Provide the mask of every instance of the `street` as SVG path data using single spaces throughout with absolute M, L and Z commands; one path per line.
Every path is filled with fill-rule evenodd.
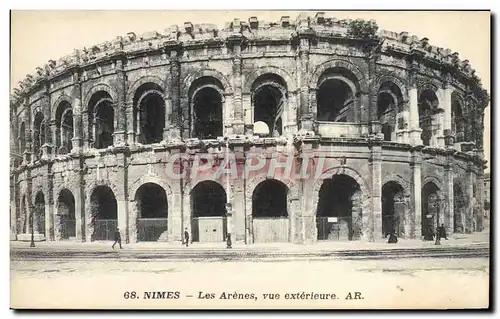
M 420 258 L 388 256 L 384 258 L 365 258 L 361 259 L 337 257 L 312 258 L 290 257 L 255 259 L 225 260 L 221 258 L 199 260 L 195 259 L 103 259 L 90 256 L 84 259 L 25 259 L 13 258 L 11 262 L 11 307 L 52 308 L 159 308 L 164 309 L 187 308 L 308 308 L 344 309 L 349 308 L 456 308 L 488 306 L 489 274 L 489 259 L 485 257 L 438 258 L 434 257 Z

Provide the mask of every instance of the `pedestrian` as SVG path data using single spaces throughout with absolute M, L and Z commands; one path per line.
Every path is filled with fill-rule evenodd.
M 184 238 L 186 246 L 187 248 L 189 244 L 189 233 L 187 228 L 186 226 L 184 233 Z
M 398 241 L 396 234 L 394 232 L 390 232 L 389 234 L 389 238 L 388 243 L 397 243 Z
M 442 228 L 439 225 L 436 229 L 436 236 L 435 245 L 440 245 L 441 233 L 440 229 Z
M 445 239 L 448 240 L 447 237 L 446 229 L 444 225 L 445 224 L 441 224 L 441 226 L 439 230 L 440 232 L 440 237 Z
M 114 246 L 118 243 L 121 250 L 122 248 L 121 241 L 121 237 L 120 233 L 119 228 L 116 228 L 115 233 L 115 241 L 112 246 L 113 250 L 114 248 Z

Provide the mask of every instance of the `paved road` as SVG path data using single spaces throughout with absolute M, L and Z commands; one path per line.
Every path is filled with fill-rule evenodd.
M 60 260 L 65 259 L 84 260 L 93 259 L 128 260 L 157 260 L 161 259 L 178 260 L 229 260 L 262 259 L 343 259 L 348 260 L 408 258 L 480 258 L 489 257 L 489 245 L 474 245 L 469 247 L 440 246 L 421 248 L 402 248 L 359 250 L 333 250 L 284 252 L 276 251 L 261 251 L 240 249 L 236 250 L 226 249 L 197 249 L 188 248 L 184 250 L 180 249 L 170 249 L 140 250 L 136 249 L 110 250 L 103 249 L 85 250 L 52 249 L 18 248 L 11 249 L 11 260 Z

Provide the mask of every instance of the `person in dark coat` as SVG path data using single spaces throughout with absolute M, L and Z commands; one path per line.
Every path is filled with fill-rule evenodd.
M 189 233 L 187 228 L 185 228 L 184 234 L 184 238 L 186 246 L 187 248 L 189 244 Z
M 441 224 L 441 226 L 439 228 L 440 237 L 445 239 L 448 240 L 447 237 L 446 229 L 444 225 L 445 224 Z
M 115 241 L 112 246 L 113 250 L 114 248 L 114 246 L 118 243 L 121 250 L 122 248 L 121 241 L 121 237 L 120 233 L 119 228 L 116 228 L 114 238 L 115 236 Z
M 388 243 L 397 243 L 398 241 L 396 234 L 394 232 L 390 232 L 392 233 L 389 233 L 389 238 Z

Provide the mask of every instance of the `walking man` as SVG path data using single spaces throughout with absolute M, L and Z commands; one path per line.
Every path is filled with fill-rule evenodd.
M 444 225 L 445 224 L 441 224 L 440 229 L 439 227 L 440 237 L 445 239 L 448 240 L 447 237 L 446 229 Z
M 121 241 L 121 237 L 120 233 L 119 228 L 116 228 L 115 233 L 115 241 L 112 246 L 113 250 L 114 248 L 114 246 L 118 243 L 121 250 L 122 248 Z
M 188 247 L 189 243 L 189 233 L 187 227 L 186 227 L 184 232 L 184 236 L 186 247 Z

